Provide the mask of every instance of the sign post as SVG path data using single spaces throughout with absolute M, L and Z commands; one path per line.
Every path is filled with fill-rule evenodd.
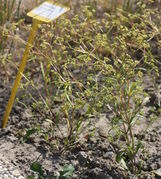
M 35 36 L 35 34 L 38 28 L 38 24 L 43 23 L 49 23 L 68 11 L 69 11 L 69 8 L 58 4 L 54 4 L 50 1 L 46 1 L 39 6 L 28 13 L 27 15 L 33 18 L 33 22 L 32 29 L 30 33 L 26 47 L 21 61 L 17 75 L 12 89 L 10 98 L 9 99 L 6 109 L 6 110 L 3 117 L 2 126 L 4 128 L 6 127 L 10 113 L 12 109 L 12 108 L 20 82 L 25 68 L 30 49 L 32 46 L 33 41 Z

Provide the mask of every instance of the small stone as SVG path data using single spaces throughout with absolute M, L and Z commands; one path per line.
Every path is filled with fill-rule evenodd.
M 22 176 L 19 176 L 18 179 L 26 179 Z
M 81 165 L 83 165 L 87 163 L 87 161 L 88 157 L 86 153 L 82 151 L 79 152 L 77 157 L 80 164 Z
M 20 174 L 18 170 L 14 170 L 12 173 L 13 175 L 17 177 L 21 175 Z
M 114 153 L 112 152 L 107 152 L 103 155 L 104 159 L 108 159 L 113 160 L 114 156 Z
M 12 179 L 8 176 L 10 175 L 4 174 L 4 178 L 2 179 Z
M 3 169 L 2 169 L 4 173 L 7 171 L 7 168 L 3 167 Z

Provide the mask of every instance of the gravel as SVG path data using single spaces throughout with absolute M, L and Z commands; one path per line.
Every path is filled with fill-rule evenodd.
M 25 179 L 16 168 L 3 157 L 0 155 L 0 179 Z

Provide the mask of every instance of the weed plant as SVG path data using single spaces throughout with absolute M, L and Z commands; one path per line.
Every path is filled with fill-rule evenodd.
M 7 24 L 6 23 L 11 20 L 13 11 L 14 9 L 15 0 L 0 0 L 0 49 L 1 51 L 4 47 L 3 48 L 3 44 L 6 38 L 6 36 L 4 36 L 4 32 L 3 29 L 4 31 L 3 27 Z
M 66 120 L 68 128 L 68 134 L 65 141 L 72 142 L 76 140 L 77 136 L 80 131 L 83 120 L 87 120 L 91 114 L 104 113 L 109 110 L 113 113 L 113 117 L 111 121 L 111 128 L 110 133 L 112 133 L 115 140 L 117 139 L 118 150 L 117 161 L 122 163 L 127 170 L 132 173 L 137 174 L 139 169 L 136 159 L 138 151 L 142 149 L 142 143 L 135 138 L 134 129 L 137 121 L 141 121 L 141 116 L 143 107 L 148 96 L 144 91 L 142 84 L 144 74 L 157 75 L 158 71 L 156 63 L 158 57 L 155 57 L 151 48 L 152 43 L 152 39 L 156 38 L 156 43 L 159 43 L 160 31 L 159 26 L 154 22 L 152 18 L 159 18 L 159 12 L 156 8 L 152 10 L 148 8 L 149 2 L 146 4 L 139 2 L 136 6 L 137 12 L 133 13 L 118 8 L 116 12 L 104 13 L 100 19 L 96 19 L 96 9 L 89 6 L 84 7 L 82 11 L 71 19 L 63 18 L 55 23 L 41 28 L 40 37 L 37 41 L 37 49 L 35 55 L 38 55 L 41 62 L 41 69 L 43 76 L 43 80 L 46 91 L 41 104 L 46 106 L 45 110 L 54 108 L 56 101 L 60 99 L 60 112 Z M 125 142 L 120 142 L 120 136 L 124 136 Z M 131 6 L 128 1 L 126 6 Z M 47 31 L 49 33 L 43 33 Z
M 51 179 L 69 179 L 71 178 L 73 174 L 75 169 L 74 168 L 71 164 L 69 165 L 65 165 L 63 168 L 63 170 L 59 171 L 59 176 L 50 176 Z M 45 170 L 42 165 L 37 162 L 33 162 L 35 163 L 32 163 L 30 167 L 32 171 L 33 171 L 39 175 L 37 177 L 31 176 L 30 176 L 26 179 L 43 179 L 48 178 L 45 174 Z
M 13 47 L 13 39 L 8 37 L 10 36 L 10 37 L 15 35 L 16 29 L 19 23 L 18 21 L 17 23 L 13 22 L 15 15 L 18 15 L 20 10 L 21 0 L 18 1 L 14 0 L 0 0 L 0 63 L 1 61 L 0 68 L 2 69 L 4 69 L 0 72 L 6 75 L 6 79 L 8 80 L 8 77 L 10 73 L 8 70 L 7 66 L 7 62 L 10 60 L 12 55 L 10 54 L 11 50 Z M 18 3 L 17 8 L 16 6 L 16 2 Z
M 141 115 L 145 114 L 142 111 L 148 96 L 144 91 L 143 80 L 144 75 L 150 75 L 158 76 L 158 71 L 157 62 L 160 58 L 154 54 L 152 49 L 153 39 L 158 46 L 155 48 L 160 48 L 160 38 L 161 30 L 157 20 L 160 16 L 160 12 L 157 8 L 153 9 L 149 8 L 153 3 L 152 1 L 147 1 L 146 4 L 142 0 L 135 4 L 136 13 L 130 11 L 133 5 L 128 1 L 124 4 L 124 8 L 119 8 L 114 11 L 106 11 L 98 16 L 97 10 L 98 2 L 91 6 L 86 6 L 82 8 L 78 14 L 74 15 L 71 19 L 67 18 L 62 18 L 53 24 L 46 25 L 42 25 L 31 56 L 31 64 L 38 58 L 40 68 L 36 68 L 42 72 L 42 82 L 44 87 L 43 94 L 38 88 L 39 84 L 35 84 L 32 78 L 28 80 L 37 91 L 40 97 L 37 101 L 31 93 L 30 96 L 33 100 L 33 108 L 41 113 L 46 118 L 50 119 L 55 127 L 59 127 L 59 122 L 65 121 L 68 128 L 68 132 L 64 139 L 64 144 L 68 146 L 76 141 L 79 134 L 83 130 L 82 125 L 84 121 L 89 119 L 91 115 L 95 115 L 109 111 L 113 114 L 111 121 L 111 129 L 108 137 L 112 135 L 113 143 L 116 143 L 118 148 L 116 160 L 122 163 L 129 173 L 138 174 L 139 170 L 139 163 L 136 159 L 142 149 L 142 143 L 135 138 L 135 128 L 137 121 L 141 121 Z M 54 113 L 54 108 L 59 103 L 59 111 Z M 124 142 L 119 138 L 124 137 Z

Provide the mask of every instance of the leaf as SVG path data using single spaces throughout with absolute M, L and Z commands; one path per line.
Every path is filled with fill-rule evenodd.
M 119 163 L 123 157 L 124 153 L 124 151 L 120 151 L 116 156 L 116 161 Z
M 134 153 L 132 146 L 132 144 L 130 144 L 127 148 L 127 149 L 126 153 L 129 159 L 132 159 L 133 157 L 133 151 Z
M 27 138 L 28 137 L 38 131 L 38 129 L 37 128 L 33 128 L 33 129 L 28 130 L 26 134 Z
M 129 170 L 124 159 L 122 158 L 120 162 L 126 170 Z
M 153 171 L 156 175 L 161 176 L 161 168 Z
M 133 82 L 130 87 L 128 95 L 129 95 L 130 98 L 132 96 L 137 84 L 138 83 Z
M 66 94 L 66 97 L 67 99 L 71 105 L 72 107 L 73 105 L 68 94 Z
M 129 170 L 123 157 L 124 157 L 125 153 L 126 155 L 125 151 L 120 151 L 116 156 L 116 161 L 122 164 L 123 167 L 127 170 Z
M 35 177 L 34 176 L 31 176 L 27 177 L 27 179 L 35 179 Z
M 73 174 L 75 169 L 74 168 L 72 165 L 65 165 L 63 169 L 63 171 L 60 171 L 60 175 L 58 179 L 70 179 L 70 178 Z
M 140 140 L 139 140 L 136 147 L 135 152 L 135 156 L 138 152 L 138 151 L 142 146 L 143 148 L 143 145 Z
M 23 136 L 23 140 L 27 140 L 30 136 L 40 130 L 37 128 L 33 128 L 28 130 L 27 130 L 26 134 Z
M 30 169 L 35 172 L 36 172 L 40 175 L 43 176 L 44 175 L 44 171 L 41 164 L 40 164 L 36 162 L 35 162 L 31 164 Z
M 40 64 L 42 74 L 44 79 L 45 79 L 45 75 L 44 68 L 42 62 Z

